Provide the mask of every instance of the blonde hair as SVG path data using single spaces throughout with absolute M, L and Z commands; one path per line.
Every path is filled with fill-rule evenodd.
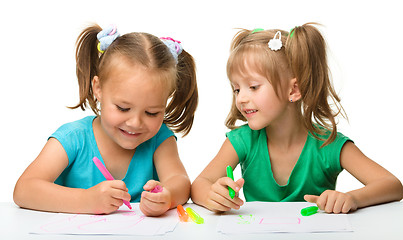
M 195 63 L 192 56 L 184 50 L 180 53 L 177 63 L 166 45 L 160 39 L 153 35 L 146 33 L 139 33 L 135 32 L 122 35 L 112 42 L 102 55 L 99 53 L 97 47 L 98 42 L 97 35 L 103 29 L 99 26 L 95 24 L 92 26 L 88 27 L 79 35 L 76 45 L 76 73 L 79 85 L 80 99 L 78 105 L 69 108 L 74 109 L 80 107 L 83 111 L 89 106 L 96 115 L 99 115 L 98 102 L 93 93 L 91 82 L 94 76 L 98 76 L 101 84 L 107 79 L 113 65 L 112 60 L 115 56 L 123 57 L 131 63 L 136 64 L 140 64 L 159 74 L 170 92 L 170 100 L 165 111 L 164 121 L 174 132 L 182 132 L 184 136 L 188 134 L 193 124 L 194 115 L 198 102 L 198 92 L 197 88 Z
M 301 94 L 301 100 L 296 102 L 300 110 L 301 118 L 305 127 L 315 138 L 326 141 L 322 146 L 328 145 L 336 138 L 337 132 L 337 124 L 335 119 L 338 114 L 345 116 L 344 111 L 340 103 L 340 99 L 334 89 L 330 80 L 330 73 L 327 61 L 326 48 L 326 43 L 323 37 L 319 31 L 314 25 L 316 23 L 308 23 L 292 29 L 292 38 L 289 32 L 276 29 L 272 30 L 266 30 L 252 33 L 252 31 L 243 29 L 238 32 L 233 39 L 230 48 L 231 52 L 227 64 L 227 74 L 230 80 L 233 73 L 246 71 L 245 66 L 245 59 L 249 58 L 253 65 L 255 70 L 262 75 L 266 77 L 273 86 L 278 97 L 282 84 L 295 77 Z M 247 121 L 236 107 L 235 95 L 233 97 L 232 106 L 229 114 L 226 120 L 226 126 L 231 129 L 236 128 L 236 120 Z M 271 50 L 268 46 L 268 41 L 272 39 L 278 30 L 281 32 L 281 39 L 283 46 L 280 50 L 276 51 Z M 332 100 L 337 110 L 333 111 L 328 101 L 329 97 Z M 326 139 L 323 138 L 330 131 L 330 136 Z

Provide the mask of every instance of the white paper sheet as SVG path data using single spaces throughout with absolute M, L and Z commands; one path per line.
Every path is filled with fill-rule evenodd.
M 174 230 L 178 222 L 178 218 L 174 209 L 159 217 L 147 217 L 143 215 L 139 208 L 139 203 L 132 203 L 133 210 L 129 210 L 126 206 L 122 206 L 119 210 L 111 214 L 105 215 L 68 214 L 59 213 L 48 221 L 39 225 L 30 233 L 41 234 L 94 234 L 98 235 L 102 234 L 123 235 L 161 235 Z
M 248 202 L 237 211 L 236 210 L 232 210 L 220 216 L 217 226 L 217 231 L 227 234 L 248 233 L 290 232 L 329 232 L 352 231 L 352 229 L 347 214 L 329 214 L 320 211 L 313 215 L 304 217 L 300 213 L 301 209 L 313 205 L 305 202 L 281 203 L 276 203 Z

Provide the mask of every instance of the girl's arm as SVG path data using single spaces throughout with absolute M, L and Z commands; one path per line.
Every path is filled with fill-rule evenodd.
M 395 201 L 400 201 L 403 197 L 403 188 L 401 182 L 395 176 L 385 169 L 367 157 L 360 151 L 356 145 L 351 142 L 347 142 L 342 148 L 341 157 L 341 166 L 361 182 L 366 187 L 348 192 L 357 203 L 357 207 L 359 208 L 377 204 Z
M 168 210 L 175 207 L 180 204 L 184 204 L 188 201 L 190 194 L 190 181 L 185 169 L 180 159 L 175 138 L 172 136 L 163 141 L 154 153 L 154 163 L 160 182 L 152 180 L 148 181 L 143 187 L 145 191 L 141 194 L 140 208 L 145 215 L 150 216 L 157 216 L 163 214 Z M 162 185 L 163 191 L 159 193 L 153 193 L 149 192 L 157 185 Z
M 365 186 L 362 188 L 345 193 L 327 190 L 319 196 L 308 195 L 304 198 L 308 201 L 317 203 L 319 207 L 327 212 L 341 213 L 341 212 L 345 213 L 358 208 L 394 201 L 400 201 L 403 197 L 403 188 L 401 183 L 395 176 L 379 165 L 364 155 L 353 142 L 346 142 L 342 149 L 340 158 L 341 166 L 351 174 Z
M 219 212 L 220 211 L 227 211 L 232 208 L 239 209 L 243 202 L 237 195 L 233 200 L 229 196 L 228 186 L 235 190 L 238 194 L 244 183 L 242 178 L 235 182 L 226 176 L 226 168 L 229 164 L 234 169 L 239 162 L 237 153 L 228 139 L 226 139 L 217 155 L 199 175 L 192 184 L 191 193 L 192 202 L 203 206 L 213 211 Z
M 56 212 L 85 213 L 109 213 L 114 211 L 123 204 L 123 200 L 130 200 L 130 195 L 126 191 L 126 187 L 124 182 L 118 180 L 112 181 L 105 181 L 89 189 L 70 188 L 58 185 L 53 183 L 68 165 L 68 159 L 67 155 L 59 141 L 53 138 L 50 138 L 39 155 L 28 167 L 17 182 L 14 191 L 14 202 L 21 207 L 38 210 Z

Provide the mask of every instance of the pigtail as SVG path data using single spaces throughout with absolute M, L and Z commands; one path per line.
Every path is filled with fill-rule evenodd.
M 245 29 L 241 29 L 241 30 L 237 32 L 237 33 L 233 38 L 230 47 L 230 51 L 232 51 L 238 46 L 242 43 L 243 43 L 246 38 L 250 35 L 252 31 Z
M 80 99 L 79 103 L 75 106 L 68 108 L 74 109 L 79 107 L 84 111 L 88 104 L 93 112 L 98 115 L 99 111 L 97 107 L 97 101 L 93 95 L 92 84 L 92 79 L 97 75 L 99 60 L 99 53 L 97 47 L 98 42 L 97 35 L 102 29 L 101 27 L 95 24 L 95 25 L 88 27 L 78 36 L 76 44 L 76 73 L 78 81 L 79 87 L 79 95 Z
M 177 77 L 176 88 L 173 93 L 171 100 L 168 105 L 166 109 L 166 114 L 164 122 L 172 129 L 176 132 L 183 132 L 183 136 L 186 136 L 192 128 L 194 117 L 198 102 L 198 92 L 196 80 L 196 69 L 194 60 L 192 56 L 184 50 L 182 50 L 181 54 L 178 55 L 177 72 Z
M 323 140 L 320 136 L 326 133 L 323 129 L 319 128 L 318 125 L 331 132 L 329 136 L 322 146 L 326 146 L 336 138 L 337 133 L 337 129 L 335 117 L 343 110 L 340 104 L 340 100 L 335 91 L 330 81 L 330 71 L 327 63 L 326 48 L 326 44 L 324 39 L 318 29 L 308 22 L 302 26 L 294 28 L 291 32 L 286 44 L 286 53 L 290 66 L 297 81 L 302 98 L 300 102 L 303 113 L 303 117 L 304 125 L 313 136 L 318 139 Z M 328 102 L 329 96 L 333 100 L 338 112 L 334 112 Z

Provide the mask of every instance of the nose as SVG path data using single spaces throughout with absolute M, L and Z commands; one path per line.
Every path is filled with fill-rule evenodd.
M 241 104 L 246 103 L 249 101 L 249 97 L 247 91 L 239 91 L 236 97 L 236 100 L 237 104 Z
M 134 114 L 128 118 L 126 122 L 126 125 L 132 128 L 137 129 L 141 129 L 143 124 L 142 118 L 141 118 L 140 114 Z

